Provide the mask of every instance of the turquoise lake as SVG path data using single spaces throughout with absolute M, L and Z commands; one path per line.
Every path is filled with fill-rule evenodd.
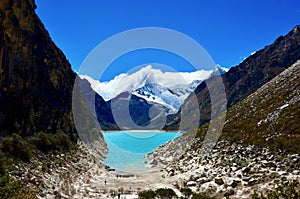
M 121 132 L 106 132 L 102 134 L 106 143 L 109 151 L 104 160 L 104 164 L 109 166 L 119 172 L 132 173 L 138 173 L 150 171 L 145 166 L 148 161 L 146 157 L 147 154 L 152 152 L 158 147 L 182 135 L 182 133 L 176 132 L 156 132 L 152 131 L 142 132 L 128 132 L 125 131 Z

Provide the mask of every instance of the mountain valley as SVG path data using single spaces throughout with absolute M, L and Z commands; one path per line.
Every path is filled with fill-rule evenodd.
M 91 77 L 74 73 L 65 55 L 55 44 L 36 13 L 36 5 L 34 0 L 1 0 L 0 5 L 0 180 L 0 198 L 118 198 L 146 198 L 141 195 L 150 190 L 162 189 L 171 190 L 179 197 L 186 197 L 186 193 L 195 194 L 189 198 L 266 198 L 259 195 L 287 198 L 300 198 L 300 192 L 300 96 L 300 26 L 295 26 L 287 35 L 278 37 L 273 43 L 254 53 L 236 66 L 228 70 L 217 65 L 215 69 L 190 72 L 167 72 L 148 65 L 132 74 L 121 74 L 107 82 L 100 82 Z M 102 162 L 109 150 L 102 136 L 103 131 L 114 132 L 132 130 L 155 130 L 165 133 L 181 130 L 180 125 L 183 112 L 189 116 L 186 126 L 196 126 L 188 131 L 183 131 L 183 135 L 155 149 L 147 155 L 147 159 L 144 163 L 147 168 L 157 169 L 157 172 L 141 174 L 119 173 Z M 212 115 L 212 100 L 209 86 L 216 86 L 219 80 L 223 81 L 225 94 L 214 99 L 217 109 Z M 209 130 L 211 124 L 219 121 L 224 115 L 225 121 L 220 135 L 215 135 L 216 129 Z M 199 117 L 194 112 L 200 110 Z M 196 101 L 196 106 L 190 105 Z

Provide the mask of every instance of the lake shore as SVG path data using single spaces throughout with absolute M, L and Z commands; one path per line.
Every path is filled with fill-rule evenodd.
M 288 155 L 273 154 L 266 149 L 258 151 L 253 146 L 245 147 L 237 145 L 231 145 L 224 141 L 218 143 L 216 147 L 209 153 L 203 156 L 199 156 L 199 151 L 195 150 L 183 150 L 174 144 L 166 144 L 151 154 L 151 167 L 161 168 L 155 172 L 140 174 L 122 174 L 106 170 L 103 164 L 81 144 L 76 151 L 65 154 L 59 154 L 43 161 L 20 165 L 19 164 L 18 169 L 23 171 L 23 175 L 20 178 L 39 193 L 39 198 L 79 198 L 116 198 L 113 196 L 119 193 L 128 199 L 136 198 L 139 191 L 151 189 L 155 190 L 159 188 L 170 188 L 174 190 L 178 196 L 181 196 L 180 187 L 188 187 L 194 191 L 219 198 L 229 195 L 231 199 L 248 198 L 256 191 L 264 193 L 269 190 L 273 190 L 279 185 L 284 185 L 290 182 L 300 182 L 300 176 L 299 166 L 300 158 L 300 154 Z M 183 138 L 176 140 L 189 148 L 196 140 L 187 143 Z M 49 168 L 45 169 L 46 164 Z M 152 161 L 156 159 L 156 163 Z

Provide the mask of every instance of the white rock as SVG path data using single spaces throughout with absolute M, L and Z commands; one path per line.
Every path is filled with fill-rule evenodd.
M 187 186 L 196 186 L 198 184 L 194 181 L 189 181 L 188 183 L 187 181 Z
M 292 173 L 295 175 L 299 175 L 300 173 L 300 171 L 298 170 L 294 170 Z

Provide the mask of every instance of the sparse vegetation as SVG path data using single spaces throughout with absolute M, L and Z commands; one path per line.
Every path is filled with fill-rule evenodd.
M 274 190 L 270 191 L 265 195 L 261 193 L 259 194 L 255 192 L 251 195 L 252 199 L 299 199 L 300 197 L 300 191 L 295 189 L 295 184 L 290 182 L 288 185 L 289 186 L 284 187 L 283 185 L 280 186 Z
M 215 199 L 217 198 L 207 196 L 200 194 L 193 194 L 192 199 Z
M 11 136 L 0 139 L 0 171 L 1 174 L 1 169 L 5 163 L 3 160 L 5 156 L 14 160 L 18 160 L 28 162 L 33 155 L 33 151 L 36 150 L 47 153 L 53 151 L 57 151 L 64 152 L 69 151 L 72 147 L 74 145 L 70 139 L 65 133 L 61 132 L 54 134 L 48 134 L 41 132 L 29 137 L 23 138 L 19 135 L 15 133 Z
M 66 152 L 73 148 L 74 145 L 67 135 L 63 132 L 59 132 L 55 134 L 49 134 L 41 132 L 29 137 L 23 138 L 19 135 L 15 133 L 10 136 L 0 139 L 0 198 L 7 199 L 5 198 L 15 199 L 19 198 L 26 199 L 33 199 L 37 198 L 34 191 L 22 183 L 12 179 L 7 172 L 7 171 L 11 170 L 11 165 L 16 163 L 23 162 L 30 162 L 31 158 L 37 156 L 34 154 L 41 154 L 61 152 Z M 48 169 L 46 163 L 42 168 L 43 172 Z
M 34 191 L 25 185 L 21 184 L 20 182 L 14 181 L 10 179 L 9 174 L 8 176 L 7 174 L 1 177 L 0 178 L 0 198 L 3 199 L 35 199 L 39 198 L 35 195 Z
M 156 197 L 157 195 L 157 193 L 155 191 L 151 190 L 147 190 L 140 192 L 138 195 L 140 199 L 152 199 Z
M 254 145 L 262 147 L 269 147 L 272 151 L 276 151 L 280 150 L 289 153 L 300 153 L 300 131 L 298 119 L 300 115 L 299 90 L 300 80 L 297 76 L 300 72 L 299 62 L 298 65 L 294 65 L 286 72 L 278 76 L 259 89 L 259 90 L 234 106 L 227 110 L 225 124 L 220 138 L 221 140 L 225 139 L 233 143 L 237 143 L 245 145 Z M 209 124 L 206 124 L 198 128 L 197 138 L 198 137 L 203 139 L 206 134 Z
M 49 134 L 42 132 L 40 132 L 30 138 L 30 143 L 35 146 L 38 150 L 45 152 L 55 151 L 67 151 L 71 149 L 72 143 L 68 136 L 65 133 L 61 132 L 54 134 Z
M 14 134 L 11 135 L 13 136 L 7 137 L 1 140 L 1 150 L 10 157 L 20 160 L 28 162 L 32 156 L 32 146 L 24 139 L 19 135 L 14 133 Z
M 180 191 L 184 196 L 185 199 L 190 197 L 192 194 L 193 193 L 191 189 L 189 188 L 181 188 Z
M 177 196 L 173 189 L 165 188 L 159 188 L 161 189 L 157 189 L 155 192 L 158 194 L 156 195 L 160 197 L 158 198 L 165 199 L 169 199 L 173 197 Z
M 176 198 L 178 197 L 174 191 L 173 189 L 167 188 L 160 188 L 154 191 L 150 189 L 150 190 L 141 191 L 138 195 L 140 199 L 153 199 L 157 198 L 162 199 L 167 199 Z M 195 193 L 189 188 L 181 188 L 180 190 L 184 196 L 183 198 L 185 199 L 190 198 L 191 195 L 192 197 L 192 199 L 217 199 L 213 197 L 211 197 L 197 193 Z M 180 198 L 182 198 L 181 196 Z

